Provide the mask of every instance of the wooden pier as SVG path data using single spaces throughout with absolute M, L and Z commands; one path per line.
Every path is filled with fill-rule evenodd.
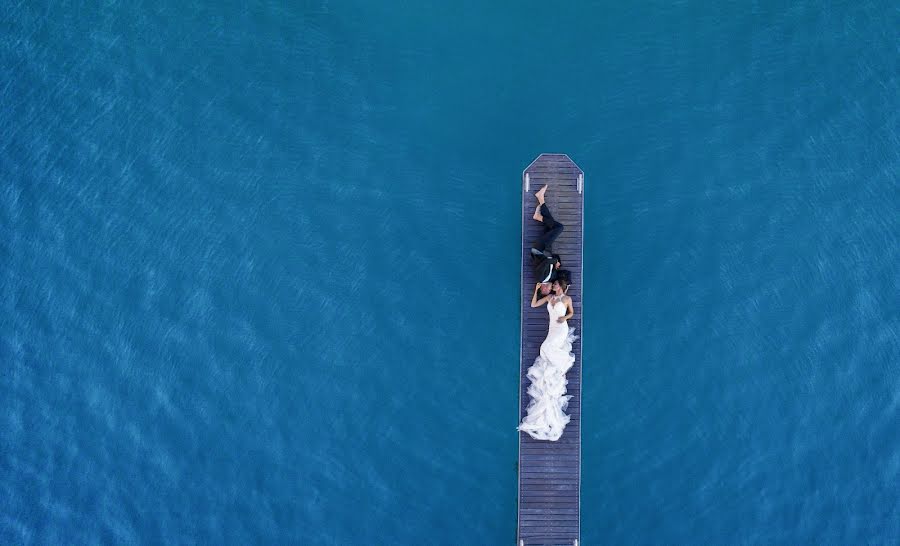
M 579 337 L 573 346 L 576 361 L 567 374 L 567 393 L 572 396 L 566 412 L 572 417 L 561 438 L 555 442 L 534 440 L 527 433 L 519 432 L 518 479 L 518 518 L 517 545 L 578 545 L 580 536 L 581 420 L 582 325 L 583 247 L 583 172 L 566 154 L 542 154 L 523 171 L 522 220 L 520 398 L 520 423 L 530 399 L 526 391 L 529 384 L 526 373 L 539 353 L 540 346 L 548 332 L 548 313 L 545 307 L 531 309 L 530 304 L 536 281 L 532 270 L 530 253 L 531 243 L 543 232 L 541 224 L 532 218 L 537 203 L 533 193 L 548 183 L 546 201 L 554 218 L 565 225 L 564 231 L 552 246 L 553 252 L 561 257 L 562 268 L 571 271 L 573 279 L 568 291 L 573 301 L 574 315 L 568 322 Z

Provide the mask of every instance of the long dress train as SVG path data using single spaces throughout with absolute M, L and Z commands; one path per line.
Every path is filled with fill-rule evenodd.
M 541 346 L 539 355 L 526 374 L 531 383 L 527 391 L 531 399 L 527 409 L 527 413 L 518 429 L 527 433 L 536 439 L 555 441 L 560 438 L 571 417 L 565 413 L 571 396 L 565 394 L 567 385 L 566 372 L 574 365 L 575 358 L 572 352 L 572 344 L 576 338 L 573 328 L 569 328 L 567 321 L 557 322 L 558 318 L 566 314 L 566 305 L 561 301 L 547 304 L 549 316 L 549 332 Z

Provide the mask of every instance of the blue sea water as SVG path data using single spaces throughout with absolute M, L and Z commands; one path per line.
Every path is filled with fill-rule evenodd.
M 540 152 L 567 152 L 586 171 L 582 544 L 898 544 L 900 530 L 900 10 L 888 0 L 757 2 L 410 2 L 3 2 L 0 49 L 0 544 L 511 544 L 515 540 L 521 170 Z

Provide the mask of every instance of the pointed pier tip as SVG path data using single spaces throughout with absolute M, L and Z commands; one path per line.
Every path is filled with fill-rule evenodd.
M 541 153 L 523 170 L 523 187 L 525 192 L 530 192 L 533 175 L 541 175 L 550 172 L 557 172 L 563 174 L 574 174 L 575 178 L 575 189 L 579 194 L 583 193 L 584 177 L 584 172 L 567 154 L 561 153 Z

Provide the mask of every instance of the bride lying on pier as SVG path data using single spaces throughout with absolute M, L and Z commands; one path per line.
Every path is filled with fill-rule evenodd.
M 560 438 L 566 425 L 571 418 L 563 412 L 567 409 L 570 396 L 565 395 L 567 382 L 566 373 L 573 365 L 575 358 L 572 352 L 572 344 L 576 338 L 573 328 L 569 328 L 567 320 L 573 316 L 572 299 L 565 294 L 567 283 L 561 279 L 553 283 L 551 293 L 538 299 L 540 283 L 536 286 L 531 304 L 533 308 L 547 304 L 549 316 L 549 332 L 540 349 L 540 354 L 527 372 L 527 376 L 531 383 L 527 391 L 532 399 L 527 408 L 527 414 L 518 428 L 536 439 L 554 441 Z

